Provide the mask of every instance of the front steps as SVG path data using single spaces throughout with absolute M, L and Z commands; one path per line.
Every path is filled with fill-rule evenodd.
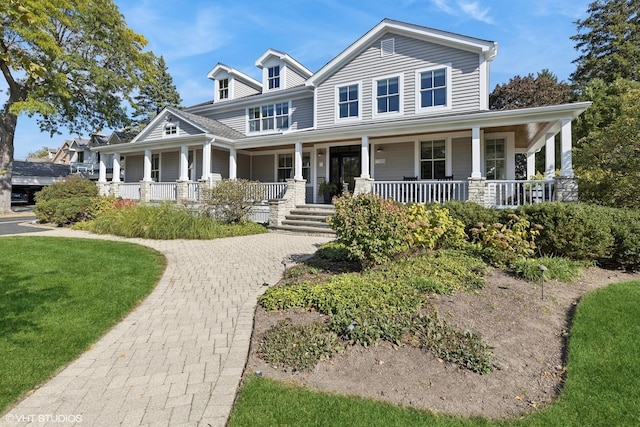
M 335 233 L 330 227 L 328 223 L 328 217 L 333 216 L 335 210 L 333 205 L 314 204 L 298 205 L 284 219 L 281 226 L 273 227 L 274 230 L 287 232 L 307 234 L 316 234 L 325 235 L 331 237 L 335 237 Z

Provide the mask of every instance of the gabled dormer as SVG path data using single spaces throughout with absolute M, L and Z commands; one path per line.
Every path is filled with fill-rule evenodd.
M 255 79 L 233 68 L 219 62 L 208 74 L 207 77 L 214 81 L 214 102 L 218 102 L 235 99 L 262 93 L 262 85 Z
M 297 61 L 287 54 L 273 49 L 269 49 L 257 59 L 255 65 L 263 71 L 262 85 L 264 93 L 277 90 L 290 88 L 303 85 L 308 78 L 312 76 L 313 73 Z

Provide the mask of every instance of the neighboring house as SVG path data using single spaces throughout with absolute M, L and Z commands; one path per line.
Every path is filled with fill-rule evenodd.
M 275 183 L 287 181 L 287 191 L 295 195 L 295 203 L 318 203 L 324 198 L 318 192 L 319 185 L 326 180 L 356 192 L 369 191 L 404 202 L 460 199 L 501 206 L 552 199 L 577 200 L 577 187 L 571 161 L 571 124 L 591 103 L 577 103 L 504 111 L 489 111 L 489 65 L 498 52 L 498 43 L 401 22 L 385 19 L 315 73 L 285 53 L 269 48 L 254 64 L 263 71 L 260 82 L 235 68 L 219 63 L 206 76 L 213 81 L 213 100 L 181 110 L 167 107 L 128 144 L 103 145 L 93 149 L 101 155 L 99 183 L 103 192 L 141 200 L 175 199 L 197 199 L 199 185 L 210 185 L 213 178 L 242 178 L 271 183 L 276 198 L 283 196 Z M 534 154 L 544 147 L 547 151 L 547 181 L 516 181 L 516 161 L 526 161 L 527 176 L 534 175 Z M 562 160 L 559 177 L 555 178 L 554 137 L 560 132 Z M 124 182 L 119 181 L 120 159 L 125 157 L 127 165 Z M 107 169 L 113 167 L 114 174 L 110 184 L 107 179 Z M 113 164 L 109 164 L 107 155 L 113 155 Z
M 76 138 L 64 141 L 53 156 L 51 161 L 54 163 L 68 165 L 70 173 L 75 174 L 81 174 L 89 179 L 97 180 L 100 161 L 102 159 L 105 164 L 113 165 L 113 154 L 108 153 L 104 154 L 98 151 L 91 149 L 130 142 L 135 135 L 124 131 L 116 131 L 109 135 L 105 135 L 99 132 L 93 133 L 89 139 L 81 138 Z M 106 170 L 107 178 L 111 180 L 112 168 L 108 167 Z M 125 169 L 121 167 L 121 172 Z
M 65 165 L 39 161 L 38 162 L 20 161 L 14 160 L 12 171 L 12 194 L 20 194 L 25 195 L 24 201 L 30 203 L 34 202 L 34 194 L 44 187 L 65 179 L 70 174 L 69 167 Z

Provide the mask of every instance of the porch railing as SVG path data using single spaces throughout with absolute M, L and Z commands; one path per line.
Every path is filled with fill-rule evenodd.
M 468 192 L 468 181 L 373 181 L 373 193 L 383 198 L 390 198 L 398 202 L 405 203 L 420 203 L 439 202 L 441 203 L 452 200 L 467 200 Z
M 176 200 L 177 183 L 173 182 L 152 182 L 151 185 L 151 190 L 150 199 L 154 201 L 169 200 Z
M 486 181 L 485 204 L 501 208 L 517 207 L 526 204 L 545 202 L 554 200 L 554 180 L 520 180 L 516 181 L 510 180 L 503 181 Z
M 136 200 L 140 200 L 140 183 L 120 183 L 118 187 L 118 192 L 119 192 L 118 196 L 124 199 Z
M 275 182 L 271 183 L 250 183 L 247 190 L 247 199 L 259 202 L 274 199 L 279 199 L 283 197 L 287 189 L 287 182 Z
M 188 182 L 187 185 L 187 196 L 189 201 L 200 201 L 200 184 L 197 182 Z

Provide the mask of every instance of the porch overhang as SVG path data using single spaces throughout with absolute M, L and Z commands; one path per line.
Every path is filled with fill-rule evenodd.
M 233 141 L 226 138 L 206 133 L 208 134 L 202 134 L 180 137 L 152 139 L 122 144 L 91 148 L 92 151 L 98 151 L 105 154 L 111 154 L 115 153 L 124 154 L 129 154 L 142 153 L 149 148 L 155 151 L 159 151 L 177 149 L 185 145 L 190 146 L 196 145 L 201 146 L 206 142 L 211 142 L 211 146 L 227 149 L 233 148 Z

